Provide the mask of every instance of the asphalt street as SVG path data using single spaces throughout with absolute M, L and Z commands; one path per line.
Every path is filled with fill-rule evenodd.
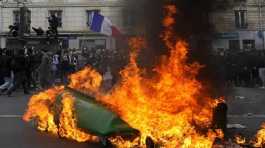
M 45 133 L 40 132 L 33 128 L 31 124 L 23 122 L 21 118 L 26 108 L 28 100 L 30 96 L 29 95 L 25 95 L 21 92 L 16 92 L 12 97 L 8 97 L 3 95 L 0 96 L 0 148 L 66 148 L 97 148 L 101 147 L 97 144 L 85 143 L 78 143 L 74 141 L 63 139 L 58 138 Z M 253 88 L 235 88 L 230 95 L 228 102 L 229 124 L 240 124 L 246 127 L 242 129 L 233 128 L 229 130 L 247 136 L 252 137 L 259 128 L 262 122 L 265 121 L 265 89 Z
M 30 96 L 29 95 L 25 95 L 21 92 L 17 92 L 11 97 L 4 96 L 0 96 L 0 127 L 1 125 L 0 132 L 0 148 L 97 148 L 101 147 L 97 144 L 87 143 L 77 143 L 77 142 L 64 139 L 60 139 L 51 135 L 37 131 L 31 124 L 24 122 L 21 118 L 26 108 L 28 100 Z
M 232 130 L 239 134 L 243 134 L 245 136 L 249 138 L 255 136 L 256 132 L 260 127 L 263 122 L 265 122 L 265 89 L 259 88 L 235 88 L 230 95 L 227 102 L 228 104 L 228 120 L 229 124 L 239 124 L 245 126 L 245 128 L 241 128 Z

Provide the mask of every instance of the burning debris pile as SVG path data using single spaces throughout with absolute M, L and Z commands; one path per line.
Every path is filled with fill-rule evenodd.
M 240 135 L 236 135 L 235 138 L 235 142 L 239 145 L 248 147 L 261 148 L 265 147 L 265 124 L 264 122 L 261 126 L 261 128 L 257 133 L 254 138 L 250 139 L 249 141 L 244 137 L 243 137 Z
M 68 87 L 61 86 L 55 87 L 40 93 L 31 97 L 27 110 L 23 118 L 26 121 L 35 120 L 40 131 L 45 131 L 63 137 L 81 142 L 90 141 L 99 141 L 102 136 L 107 136 L 109 141 L 114 145 L 121 148 L 140 147 L 145 147 L 145 144 L 153 142 L 160 146 L 170 148 L 174 147 L 191 148 L 211 148 L 216 138 L 223 138 L 223 134 L 220 130 L 211 128 L 213 110 L 218 102 L 205 94 L 203 87 L 200 82 L 196 80 L 196 76 L 199 70 L 202 66 L 197 63 L 187 64 L 187 54 L 188 50 L 187 45 L 184 41 L 175 41 L 172 27 L 175 21 L 174 16 L 176 12 L 175 6 L 170 5 L 165 7 L 166 16 L 163 22 L 164 30 L 161 37 L 165 45 L 170 51 L 169 56 L 163 56 L 159 65 L 154 68 L 154 75 L 146 77 L 143 69 L 139 68 L 136 61 L 139 52 L 145 45 L 143 38 L 132 38 L 129 43 L 131 50 L 129 64 L 120 72 L 121 76 L 121 81 L 108 92 L 103 94 L 100 90 L 100 86 L 102 81 L 102 76 L 96 71 L 88 67 L 70 76 L 70 83 Z M 123 138 L 119 133 L 127 132 L 133 133 L 137 130 L 137 135 L 132 139 Z M 107 122 L 105 127 L 97 127 L 98 121 Z M 94 100 L 90 97 L 86 100 L 77 93 L 85 94 L 89 96 L 93 96 Z M 86 108 L 95 109 L 94 116 L 89 113 L 90 110 L 83 112 Z M 258 144 L 263 144 L 264 139 L 258 139 Z M 107 126 L 114 125 L 110 128 Z

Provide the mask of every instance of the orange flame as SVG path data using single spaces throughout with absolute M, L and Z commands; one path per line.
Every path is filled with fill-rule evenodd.
M 55 103 L 58 99 L 57 97 L 63 92 L 64 88 L 63 86 L 59 86 L 61 87 L 57 87 L 49 89 L 48 90 L 32 96 L 28 105 L 28 108 L 26 113 L 24 114 L 23 119 L 25 121 L 29 121 L 32 119 L 37 119 L 37 128 L 41 131 L 46 131 L 55 135 L 59 135 L 60 137 L 64 137 L 75 140 L 80 142 L 89 141 L 98 141 L 98 138 L 94 136 L 88 134 L 82 131 L 76 126 L 76 121 L 74 113 L 73 103 L 74 99 L 68 94 L 64 93 L 62 96 L 61 104 L 62 102 L 61 111 L 57 112 L 56 108 L 57 109 L 61 107 L 56 107 L 57 104 Z M 56 124 L 56 115 L 59 114 L 59 122 L 60 123 Z
M 254 147 L 264 147 L 265 145 L 265 124 L 264 122 L 261 126 L 261 128 L 257 133 L 255 137 L 255 139 L 256 140 L 252 141 Z
M 222 138 L 224 134 L 219 130 L 209 130 L 212 118 L 212 112 L 217 102 L 203 93 L 203 85 L 195 79 L 199 69 L 203 67 L 197 63 L 187 64 L 188 44 L 183 41 L 175 41 L 174 33 L 172 27 L 175 21 L 174 16 L 177 11 L 174 5 L 165 6 L 166 14 L 163 24 L 166 30 L 162 33 L 161 37 L 170 52 L 169 56 L 161 60 L 161 62 L 154 70 L 155 75 L 147 78 L 143 76 L 143 70 L 138 67 L 136 60 L 140 49 L 146 46 L 143 38 L 132 38 L 129 43 L 132 50 L 129 64 L 120 72 L 122 81 L 106 94 L 100 92 L 100 85 L 103 77 L 97 72 L 91 68 L 87 68 L 70 76 L 71 81 L 69 87 L 97 96 L 97 100 L 111 109 L 115 112 L 132 127 L 140 131 L 140 136 L 131 142 L 118 137 L 110 138 L 111 142 L 119 147 L 124 148 L 136 146 L 140 147 L 144 147 L 146 137 L 151 137 L 154 141 L 163 147 L 170 148 L 174 147 L 189 148 L 211 148 L 216 137 Z M 64 90 L 59 88 L 46 91 L 32 97 L 30 101 L 28 110 L 24 116 L 25 121 L 38 117 L 38 126 L 41 131 L 47 130 L 65 137 L 79 141 L 93 140 L 98 139 L 83 132 L 76 125 L 73 103 L 74 99 L 70 94 L 62 94 L 62 109 L 60 113 L 59 125 L 54 122 L 55 114 L 51 109 L 52 104 L 54 103 L 55 97 Z M 45 103 L 47 99 L 49 103 Z M 48 129 L 52 126 L 52 130 Z M 38 108 L 45 108 L 40 110 Z
M 60 117 L 59 130 L 59 135 L 66 138 L 75 140 L 79 142 L 92 141 L 96 141 L 99 139 L 95 136 L 93 136 L 86 133 L 82 131 L 77 127 L 76 123 L 76 119 L 74 113 L 74 109 L 73 105 L 74 103 L 74 99 L 69 93 L 65 93 L 61 96 L 63 97 L 62 102 L 62 109 Z
M 90 93 L 96 93 L 98 91 L 102 81 L 102 76 L 100 74 L 90 67 L 85 67 L 84 69 L 76 73 L 69 76 L 70 80 L 70 82 L 69 87 L 74 88 L 80 90 L 89 90 Z
M 235 142 L 240 145 L 246 144 L 246 139 L 243 137 L 239 135 L 236 135 L 235 138 Z
M 50 132 L 54 134 L 57 134 L 58 130 L 57 126 L 55 123 L 54 118 L 54 114 L 51 109 L 52 105 L 56 99 L 56 96 L 60 94 L 63 91 L 64 87 L 63 86 L 57 87 L 56 87 L 45 91 L 31 97 L 30 101 L 28 104 L 28 108 L 26 113 L 24 115 L 22 120 L 29 121 L 32 119 L 37 119 L 37 123 L 38 127 L 37 128 L 41 131 L 46 131 Z
M 209 130 L 204 134 L 197 132 L 197 128 L 208 128 L 211 123 L 213 106 L 216 102 L 212 99 L 206 97 L 201 93 L 202 89 L 201 83 L 196 80 L 196 76 L 201 66 L 199 64 L 195 63 L 189 65 L 186 61 L 187 57 L 187 45 L 184 41 L 172 42 L 174 39 L 172 32 L 173 16 L 176 10 L 173 6 L 167 6 L 168 14 L 164 22 L 166 28 L 164 32 L 161 36 L 167 46 L 170 50 L 170 56 L 155 68 L 156 75 L 150 78 L 144 78 L 136 62 L 135 53 L 131 54 L 130 63 L 125 69 L 121 71 L 122 78 L 122 82 L 109 93 L 104 96 L 100 101 L 107 105 L 120 115 L 120 117 L 128 123 L 134 128 L 139 130 L 141 134 L 140 145 L 144 145 L 146 137 L 150 137 L 165 147 L 211 147 L 215 138 L 222 134 Z M 134 37 L 133 42 L 135 47 L 139 48 L 143 41 Z M 125 146 L 118 143 L 119 147 L 125 147 Z

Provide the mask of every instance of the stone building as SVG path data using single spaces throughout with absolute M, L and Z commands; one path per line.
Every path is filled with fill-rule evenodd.
M 124 20 L 122 19 L 125 5 L 123 0 L 107 0 L 109 1 L 101 0 L 22 0 L 4 0 L 1 1 L 0 14 L 0 28 L 1 48 L 16 48 L 17 44 L 17 38 L 13 37 L 8 34 L 9 30 L 9 26 L 20 20 L 19 13 L 19 7 L 26 6 L 30 11 L 29 17 L 31 21 L 31 27 L 40 27 L 47 31 L 48 26 L 49 26 L 47 18 L 50 14 L 56 14 L 60 19 L 60 24 L 58 30 L 59 34 L 59 38 L 63 47 L 73 49 L 79 49 L 88 48 L 86 49 L 102 48 L 111 49 L 116 48 L 116 43 L 114 38 L 90 31 L 88 23 L 90 18 L 89 19 L 89 14 L 93 11 L 97 11 L 111 20 L 114 25 L 118 27 L 121 32 L 126 33 L 127 29 L 126 26 L 128 26 Z M 31 46 L 38 46 L 42 44 L 43 37 L 36 36 L 36 33 L 31 29 L 30 35 L 27 39 L 27 45 Z
M 264 0 L 217 0 L 210 15 L 210 20 L 213 26 L 214 33 L 216 32 L 213 36 L 213 40 L 212 44 L 214 49 L 217 50 L 246 51 L 255 49 L 260 50 L 265 49 L 264 39 L 265 19 L 265 4 Z

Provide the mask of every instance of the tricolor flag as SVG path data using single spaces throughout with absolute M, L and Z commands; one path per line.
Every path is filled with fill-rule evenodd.
M 90 22 L 88 22 L 90 26 L 90 30 L 92 31 L 101 33 L 109 36 L 113 36 L 116 37 L 121 35 L 121 33 L 112 23 L 108 18 L 103 16 L 96 12 L 92 12 L 89 17 L 90 17 L 91 22 L 90 20 Z

